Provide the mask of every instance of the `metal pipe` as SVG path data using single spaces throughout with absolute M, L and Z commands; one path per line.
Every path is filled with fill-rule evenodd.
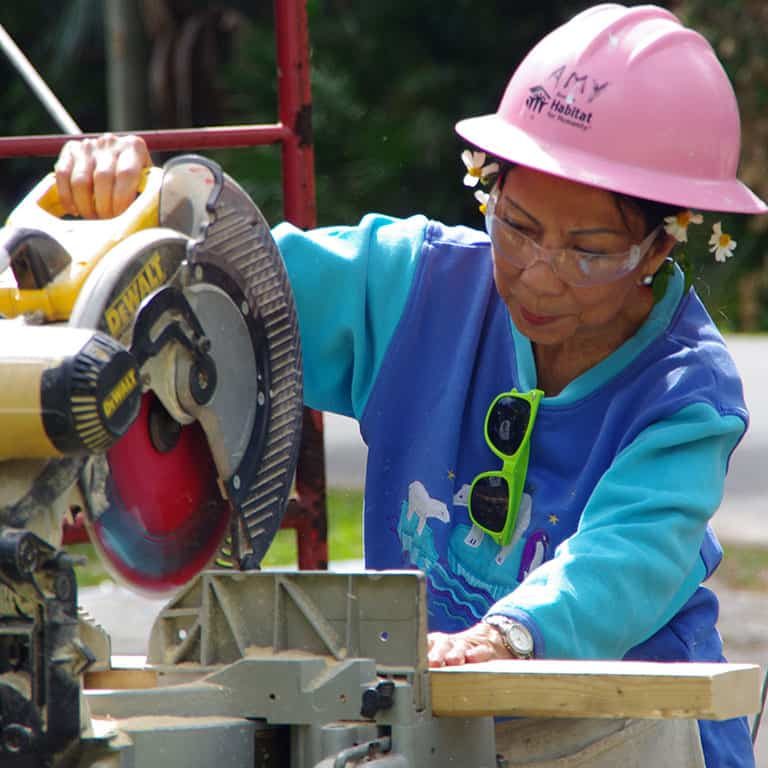
M 285 219 L 302 228 L 316 227 L 316 212 L 314 174 L 314 153 L 311 128 L 311 96 L 309 66 L 309 41 L 306 4 L 305 0 L 275 0 L 276 47 L 280 122 L 291 129 L 291 135 L 283 144 L 282 150 L 283 166 L 283 188 Z
M 306 229 L 316 226 L 314 154 L 311 120 L 312 116 L 308 20 L 305 0 L 275 0 L 274 5 L 279 104 L 279 119 L 292 133 L 282 144 L 284 216 L 286 220 Z M 296 475 L 297 502 L 290 504 L 283 525 L 296 528 L 300 569 L 328 569 L 326 480 L 322 413 L 305 407 L 302 437 Z
M 25 80 L 40 101 L 63 131 L 71 135 L 77 135 L 82 133 L 79 127 L 41 77 L 1 24 L 0 25 L 0 45 L 7 57 Z
M 105 0 L 104 6 L 105 24 L 105 39 L 107 54 L 107 92 L 109 111 L 109 128 L 113 131 L 125 131 L 137 129 L 148 122 L 148 99 L 146 83 L 147 55 L 145 37 L 137 0 Z
M 363 744 L 351 747 L 340 752 L 336 756 L 333 764 L 333 768 L 345 768 L 350 761 L 368 757 L 372 755 L 377 751 L 384 753 L 391 751 L 391 738 L 387 736 L 367 742 Z
M 293 134 L 289 129 L 280 123 L 272 124 L 147 131 L 129 133 L 143 137 L 151 151 L 163 151 L 241 147 L 273 144 L 283 142 Z M 69 139 L 67 135 L 29 135 L 16 137 L 0 137 L 0 158 L 27 156 L 55 156 Z M 101 134 L 87 134 L 83 136 L 96 137 Z

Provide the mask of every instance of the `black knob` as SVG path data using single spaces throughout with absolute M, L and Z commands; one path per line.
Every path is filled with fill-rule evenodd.
M 393 681 L 386 680 L 380 682 L 374 687 L 366 689 L 362 695 L 361 716 L 370 719 L 374 717 L 378 711 L 389 709 L 393 706 L 394 702 L 395 685 Z

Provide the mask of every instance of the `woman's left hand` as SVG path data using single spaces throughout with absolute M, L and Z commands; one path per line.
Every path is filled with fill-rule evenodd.
M 503 645 L 501 636 L 495 628 L 487 624 L 481 622 L 461 632 L 455 633 L 450 633 L 433 632 L 428 635 L 428 662 L 430 667 L 454 666 L 469 663 L 482 662 L 498 659 L 508 659 L 513 658 Z

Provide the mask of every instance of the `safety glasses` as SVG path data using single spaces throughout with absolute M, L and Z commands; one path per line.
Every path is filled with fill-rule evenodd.
M 499 470 L 485 472 L 477 475 L 471 484 L 468 503 L 469 515 L 472 522 L 501 546 L 509 544 L 514 530 L 528 467 L 531 433 L 543 392 L 537 389 L 523 394 L 514 389 L 496 396 L 486 414 L 484 429 L 485 440 L 492 452 L 502 460 L 504 466 Z
M 611 253 L 600 253 L 574 248 L 545 249 L 505 218 L 500 203 L 500 191 L 497 185 L 492 191 L 486 204 L 485 222 L 495 256 L 509 263 L 516 269 L 524 270 L 539 261 L 545 261 L 563 282 L 573 286 L 582 287 L 608 283 L 618 280 L 636 268 L 659 234 L 661 227 L 654 229 L 641 243 L 632 245 L 627 251 Z

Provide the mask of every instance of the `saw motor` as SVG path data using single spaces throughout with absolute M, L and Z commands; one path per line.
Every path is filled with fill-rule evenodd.
M 0 349 L 0 366 L 4 372 L 4 383 L 0 393 L 0 415 L 4 427 L 0 434 L 0 460 L 19 458 L 44 458 L 106 450 L 122 435 L 134 421 L 139 409 L 141 390 L 138 366 L 135 357 L 116 341 L 103 333 L 60 326 L 39 327 L 16 324 L 8 328 Z

